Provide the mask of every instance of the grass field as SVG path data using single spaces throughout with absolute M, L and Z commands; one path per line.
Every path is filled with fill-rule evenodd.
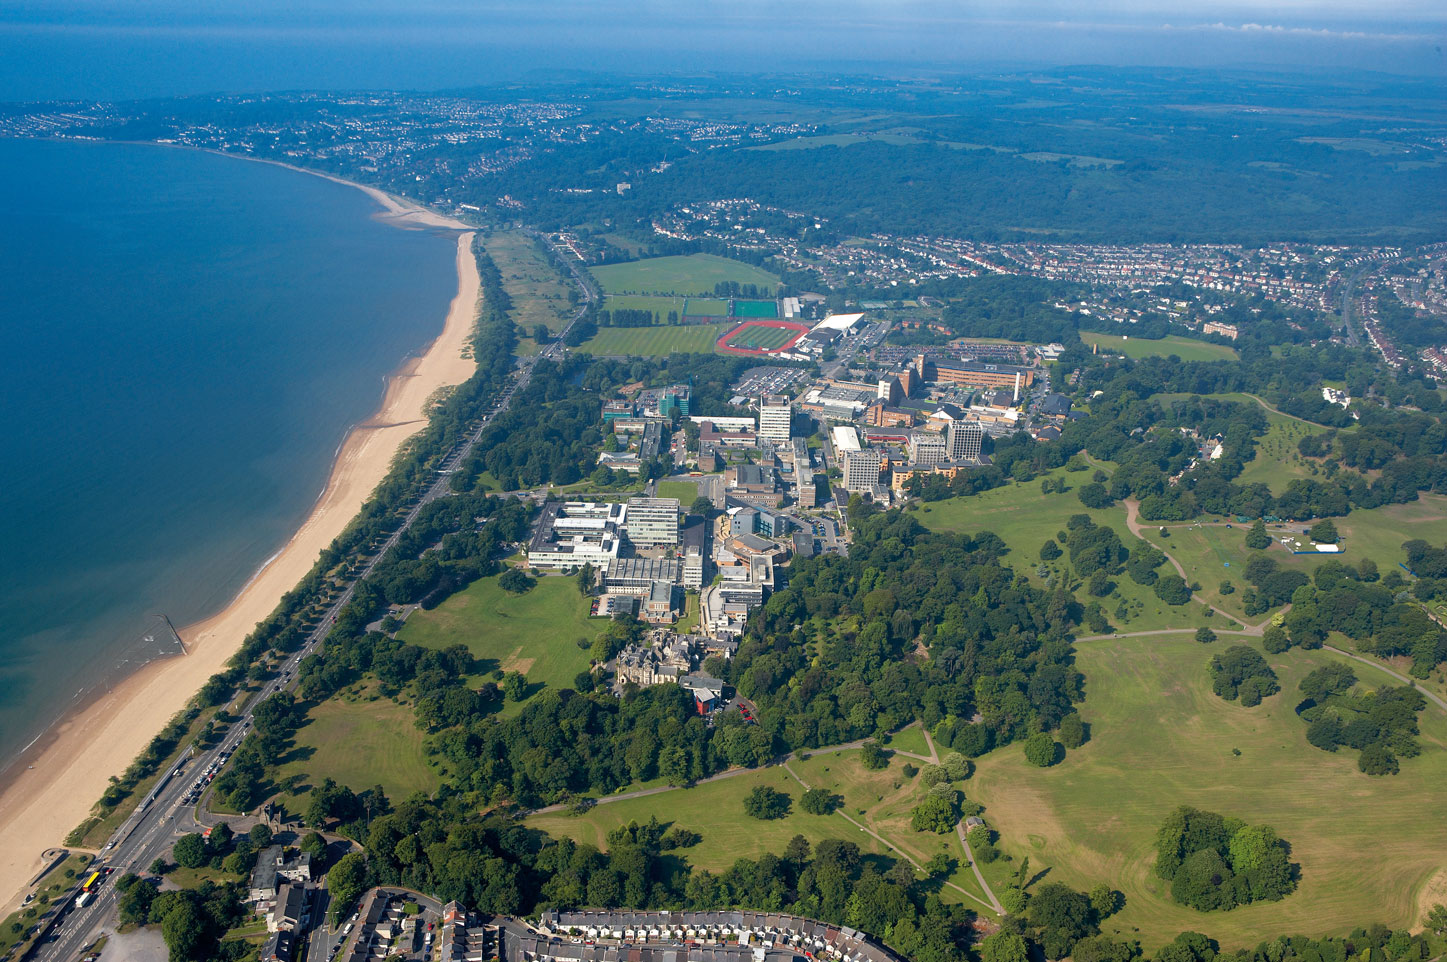
M 843 147 L 872 142 L 879 142 L 897 146 L 922 143 L 920 138 L 901 133 L 847 133 L 801 137 L 775 143 L 752 147 L 746 149 L 762 151 L 786 151 L 816 149 L 833 146 Z
M 534 693 L 542 686 L 572 687 L 575 676 L 589 667 L 589 653 L 575 644 L 580 637 L 592 642 L 602 626 L 588 617 L 588 601 L 579 594 L 573 578 L 544 576 L 525 594 L 515 595 L 500 589 L 497 576 L 479 580 L 430 611 L 415 611 L 397 637 L 424 647 L 441 649 L 459 643 L 466 644 L 475 657 L 484 661 L 483 675 L 495 669 L 526 674 Z
M 283 787 L 282 802 L 291 813 L 305 812 L 308 790 L 327 776 L 358 791 L 380 784 L 393 801 L 398 801 L 415 791 L 433 792 L 441 782 L 437 774 L 428 766 L 422 747 L 424 733 L 415 727 L 412 709 L 379 694 L 374 683 L 348 694 L 338 695 L 312 707 L 278 769 L 277 782 Z
M 660 356 L 675 353 L 712 353 L 717 337 L 730 328 L 729 324 L 706 324 L 702 325 L 668 326 L 649 328 L 601 328 L 597 335 L 577 348 L 579 352 L 602 355 Z
M 647 310 L 653 312 L 659 319 L 660 324 L 666 321 L 670 311 L 677 311 L 680 317 L 684 314 L 685 304 L 688 299 L 683 297 L 623 294 L 605 296 L 603 308 L 609 311 L 627 309 Z
M 686 315 L 691 316 L 724 317 L 729 316 L 729 307 L 727 301 L 719 298 L 707 297 L 687 297 L 686 302 Z
M 1081 331 L 1080 338 L 1088 345 L 1098 345 L 1102 351 L 1118 353 L 1134 358 L 1175 355 L 1186 361 L 1209 361 L 1238 358 L 1236 351 L 1229 347 L 1173 335 L 1156 340 L 1120 336 Z
M 1012 483 L 979 495 L 923 504 L 915 517 L 931 530 L 971 533 L 988 530 L 1002 538 L 1011 549 L 1003 561 L 1038 583 L 1037 569 L 1042 545 L 1064 527 L 1072 514 L 1088 513 L 1097 524 L 1111 526 L 1128 546 L 1131 537 L 1122 505 L 1094 511 L 1083 507 L 1076 493 L 1080 486 L 1089 482 L 1092 472 L 1067 472 L 1059 468 L 1048 477 L 1065 479 L 1070 489 L 1064 493 L 1041 494 L 1040 479 L 1024 483 Z M 1173 607 L 1162 603 L 1149 587 L 1138 585 L 1127 576 L 1114 577 L 1117 592 L 1100 600 L 1113 625 L 1120 630 L 1134 631 L 1206 625 L 1230 628 L 1217 617 L 1208 620 L 1197 603 Z M 1116 618 L 1114 611 L 1123 600 L 1131 610 L 1127 618 Z M 1055 571 L 1063 571 L 1069 554 L 1050 564 Z M 1083 602 L 1090 600 L 1083 590 L 1077 593 Z
M 886 849 L 840 817 L 807 815 L 798 808 L 798 799 L 804 790 L 782 767 L 769 767 L 685 789 L 598 806 L 580 817 L 559 813 L 531 816 L 526 823 L 556 836 L 565 836 L 606 849 L 606 832 L 630 822 L 646 823 L 650 817 L 699 832 L 703 841 L 683 853 L 694 866 L 716 872 L 729 868 L 739 857 L 756 858 L 766 853 L 781 855 L 791 837 L 800 833 L 814 842 L 830 837 L 857 842 L 863 851 L 880 853 Z M 742 801 L 755 786 L 765 785 L 790 794 L 795 802 L 789 817 L 765 821 L 746 816 Z
M 500 231 L 487 236 L 485 249 L 496 265 L 512 304 L 511 317 L 527 334 L 538 324 L 545 324 L 554 334 L 565 325 L 572 311 L 568 296 L 571 288 L 566 279 L 553 268 L 527 235 L 510 231 Z
M 772 289 L 780 282 L 778 277 L 747 264 L 713 254 L 694 254 L 663 257 L 594 267 L 591 272 L 606 293 L 668 294 L 712 296 L 718 283 L 732 281 L 742 284 L 753 284 Z
M 679 500 L 683 509 L 687 511 L 689 507 L 698 496 L 698 486 L 695 482 L 679 481 L 660 481 L 657 486 L 658 498 L 675 498 Z
M 1305 673 L 1336 655 L 1296 650 L 1269 658 L 1284 691 L 1251 710 L 1212 695 L 1205 666 L 1224 644 L 1200 645 L 1189 639 L 1151 638 L 1085 643 L 1077 651 L 1089 694 L 1081 712 L 1091 727 L 1091 741 L 1051 769 L 1032 768 L 1018 746 L 1008 746 L 981 758 L 966 791 L 987 806 L 985 818 L 1001 835 L 1001 849 L 1050 872 L 1047 877 L 1082 889 L 1103 880 L 1125 893 L 1125 907 L 1104 929 L 1141 940 L 1149 953 L 1185 929 L 1205 932 L 1230 950 L 1281 934 L 1327 935 L 1370 920 L 1401 928 L 1418 923 L 1430 878 L 1447 884 L 1447 792 L 1447 720 L 1432 706 L 1422 713 L 1423 755 L 1403 762 L 1400 776 L 1373 779 L 1358 772 L 1354 752 L 1323 753 L 1305 742 L 1306 727 L 1294 716 L 1296 685 Z M 1302 866 L 1300 889 L 1283 901 L 1206 914 L 1174 904 L 1153 872 L 1153 835 L 1163 816 L 1182 803 L 1273 825 L 1292 845 L 1292 859 Z M 1391 680 L 1365 665 L 1352 664 L 1359 677 L 1369 685 Z

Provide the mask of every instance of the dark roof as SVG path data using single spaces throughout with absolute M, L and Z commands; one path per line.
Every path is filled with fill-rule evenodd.
M 1073 402 L 1067 397 L 1060 394 L 1050 394 L 1040 403 L 1040 411 L 1044 414 L 1054 416 L 1063 416 L 1069 413 Z

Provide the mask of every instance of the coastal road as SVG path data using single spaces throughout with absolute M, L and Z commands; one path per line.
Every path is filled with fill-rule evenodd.
M 301 660 L 319 650 L 361 581 L 370 575 L 416 520 L 426 505 L 450 493 L 450 476 L 471 453 L 489 424 L 510 404 L 514 396 L 527 385 L 537 358 L 557 359 L 566 352 L 561 340 L 595 303 L 598 296 L 586 277 L 554 248 L 561 262 L 568 265 L 583 297 L 579 307 L 557 340 L 535 356 L 520 360 L 515 371 L 489 411 L 459 445 L 441 460 L 436 477 L 384 542 L 376 548 L 339 597 L 333 601 L 304 644 L 281 665 L 275 678 L 254 695 L 215 747 L 185 756 L 190 760 L 171 768 L 171 775 L 158 783 L 107 843 L 96 864 L 114 870 L 88 905 L 78 909 L 71 900 L 45 923 L 41 938 L 28 957 L 46 962 L 73 962 L 108 927 L 114 927 L 117 898 L 114 881 L 129 871 L 141 875 L 156 858 L 167 855 L 177 836 L 191 826 L 189 818 L 183 827 L 178 815 L 187 809 L 186 798 L 203 772 L 219 772 L 251 727 L 254 709 L 266 698 L 296 685 L 296 670 Z M 541 233 L 527 231 L 541 242 L 552 245 Z M 66 898 L 72 900 L 78 893 L 73 890 Z

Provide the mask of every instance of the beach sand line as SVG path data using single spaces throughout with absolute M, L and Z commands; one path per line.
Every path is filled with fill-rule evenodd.
M 214 673 L 219 672 L 244 639 L 312 568 L 321 552 L 344 530 L 388 473 L 400 447 L 426 424 L 429 404 L 440 390 L 462 383 L 476 371 L 470 348 L 481 288 L 471 244 L 474 234 L 468 231 L 458 235 L 456 255 L 458 286 L 441 334 L 419 355 L 408 359 L 390 381 L 378 412 L 352 429 L 338 451 L 328 483 L 303 525 L 219 614 L 179 631 L 188 654 L 151 662 L 58 723 L 6 772 L 0 796 L 0 906 L 15 903 L 42 862 L 41 855 L 87 818 L 114 774 L 118 776 Z M 464 228 L 461 224 L 371 188 L 319 173 L 318 175 L 363 190 L 386 209 L 388 219 L 424 227 Z

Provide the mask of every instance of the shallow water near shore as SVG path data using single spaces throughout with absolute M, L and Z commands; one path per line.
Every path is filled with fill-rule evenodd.
M 177 645 L 166 620 L 181 628 L 222 608 L 304 520 L 322 489 L 347 428 L 374 413 L 387 375 L 439 333 L 456 285 L 453 234 L 398 229 L 375 220 L 376 203 L 349 187 L 288 170 L 190 151 L 127 145 L 0 140 L 0 371 L 0 765 L 109 681 Z

